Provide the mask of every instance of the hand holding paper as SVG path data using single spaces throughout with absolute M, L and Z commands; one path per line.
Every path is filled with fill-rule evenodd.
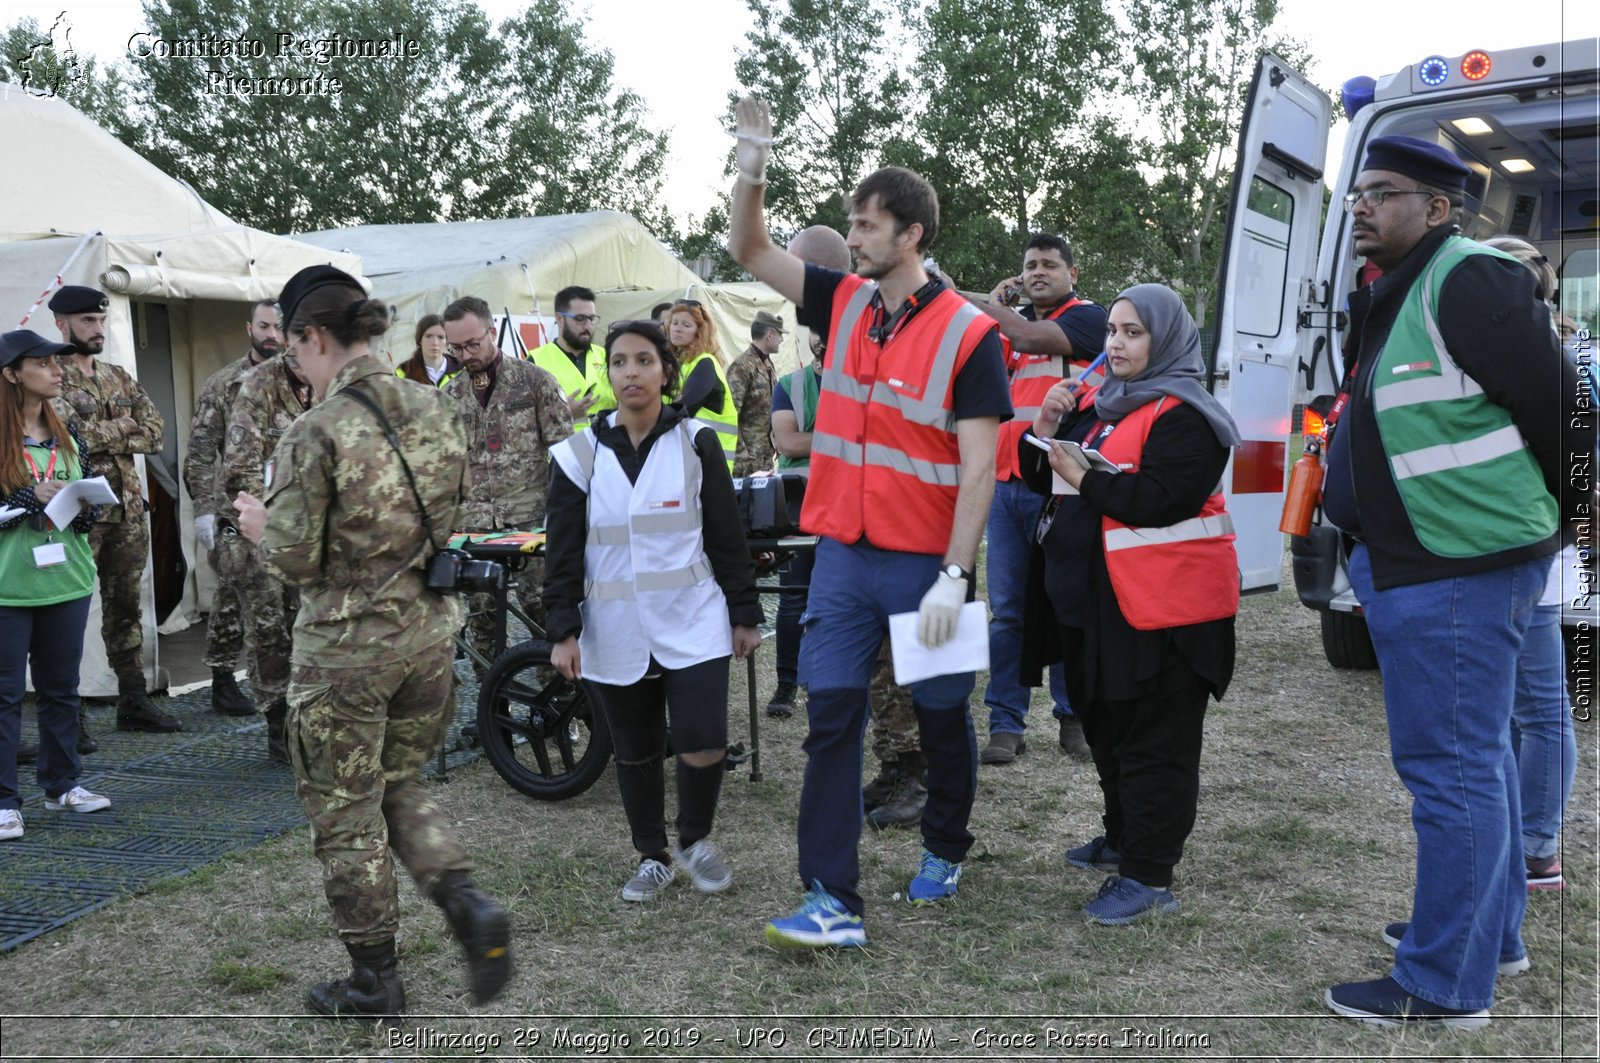
M 45 514 L 57 529 L 65 529 L 78 514 L 82 507 L 94 505 L 116 505 L 120 501 L 103 476 L 70 482 L 55 493 L 45 508 Z

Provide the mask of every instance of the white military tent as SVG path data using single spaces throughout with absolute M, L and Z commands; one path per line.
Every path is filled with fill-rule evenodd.
M 165 450 L 144 463 L 143 479 L 152 502 L 153 568 L 147 566 L 144 615 L 146 676 L 154 689 L 162 687 L 155 628 L 156 572 L 162 573 L 162 602 L 174 606 L 163 629 L 180 630 L 195 618 L 199 602 L 209 602 L 210 570 L 202 558 L 197 565 L 189 498 L 177 486 L 195 398 L 207 376 L 248 349 L 244 328 L 254 300 L 276 296 L 288 276 L 309 265 L 327 262 L 360 276 L 360 259 L 266 233 L 235 223 L 61 100 L 34 97 L 14 85 L 0 83 L 0 197 L 0 324 L 11 330 L 45 290 L 59 283 L 92 285 L 110 294 L 107 346 L 102 358 L 135 373 L 166 419 Z M 115 680 L 106 666 L 97 603 L 89 623 L 80 691 L 88 695 L 115 694 Z M 41 305 L 24 326 L 51 337 L 57 335 L 52 314 Z M 187 577 L 177 581 L 181 561 L 187 563 Z
M 412 354 L 416 322 L 424 315 L 441 312 L 452 300 L 467 294 L 484 298 L 498 318 L 508 311 L 528 343 L 536 342 L 536 319 L 546 339 L 554 335 L 554 295 L 564 287 L 580 284 L 597 292 L 597 307 L 603 321 L 646 317 L 654 304 L 686 296 L 705 303 L 717 328 L 722 353 L 729 362 L 749 344 L 749 327 L 759 309 L 786 316 L 790 330 L 778 359 L 779 367 L 797 365 L 790 307 L 766 285 L 753 283 L 706 285 L 632 216 L 611 210 L 570 215 L 482 221 L 362 226 L 303 234 L 297 239 L 360 256 L 375 296 L 391 303 L 395 324 L 386 338 L 392 362 L 399 364 Z M 504 329 L 504 350 L 516 353 Z

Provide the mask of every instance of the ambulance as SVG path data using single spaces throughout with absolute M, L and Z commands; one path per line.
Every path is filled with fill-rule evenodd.
M 1349 301 L 1362 267 L 1340 197 L 1349 190 L 1372 138 L 1394 135 L 1416 136 L 1447 147 L 1470 167 L 1463 232 L 1474 239 L 1509 233 L 1533 243 L 1559 271 L 1559 308 L 1579 329 L 1571 346 L 1581 363 L 1593 359 L 1592 337 L 1600 323 L 1600 39 L 1588 38 L 1543 46 L 1475 50 L 1462 55 L 1428 55 L 1386 78 L 1351 78 L 1340 91 L 1349 127 L 1337 173 L 1325 175 L 1333 104 L 1326 94 L 1273 54 L 1262 56 L 1249 94 L 1228 218 L 1209 386 L 1234 414 L 1243 437 L 1223 481 L 1236 526 L 1243 591 L 1276 590 L 1282 569 L 1283 537 L 1278 528 L 1288 468 L 1299 456 L 1291 411 L 1304 405 L 1305 433 L 1317 432 L 1341 385 Z M 1309 536 L 1290 538 L 1291 572 L 1301 603 L 1320 612 L 1324 653 L 1335 668 L 1377 667 L 1364 621 L 1347 579 L 1341 537 L 1319 514 Z M 1592 635 L 1598 621 L 1590 567 L 1565 576 L 1564 626 Z

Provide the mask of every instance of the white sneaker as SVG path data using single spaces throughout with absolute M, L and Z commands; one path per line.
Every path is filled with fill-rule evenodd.
M 109 798 L 91 792 L 80 786 L 76 786 L 56 798 L 45 798 L 44 805 L 46 809 L 54 811 L 69 811 L 79 813 L 90 813 L 109 808 L 111 803 Z
M 655 900 L 675 878 L 675 868 L 654 859 L 646 859 L 640 863 L 635 874 L 623 888 L 621 892 L 622 900 L 641 902 Z
M 686 850 L 679 852 L 678 858 L 696 889 L 706 893 L 720 892 L 732 885 L 733 874 L 709 838 L 695 842 Z
M 8 809 L 0 809 L 0 841 L 17 839 L 22 837 L 24 833 L 24 824 L 19 811 Z

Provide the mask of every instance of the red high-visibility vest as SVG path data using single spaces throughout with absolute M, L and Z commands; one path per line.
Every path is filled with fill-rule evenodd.
M 1010 341 L 1002 333 L 1001 340 L 1010 382 L 1013 420 L 1000 424 L 996 460 L 996 479 L 1000 482 L 1022 477 L 1018 462 L 1018 443 L 1023 432 L 1032 426 L 1040 410 L 1043 398 L 1054 385 L 1064 379 L 1063 361 L 1083 371 L 1092 361 L 1094 357 L 1066 359 L 1061 356 L 1042 355 L 1015 351 Z M 1052 321 L 1084 301 L 1074 295 L 1039 321 Z M 1103 378 L 1103 373 L 1098 371 L 1090 380 L 1090 385 L 1097 385 Z
M 864 535 L 877 548 L 942 556 L 951 532 L 960 477 L 960 454 L 953 411 L 953 383 L 976 346 L 996 324 L 955 292 L 944 288 L 900 325 L 886 343 L 875 342 L 868 334 L 875 322 L 868 309 L 877 284 L 851 274 L 842 280 L 833 299 L 829 345 L 812 439 L 811 472 L 801 516 L 802 530 L 852 544 Z
M 1194 624 L 1236 615 L 1240 595 L 1234 528 L 1219 484 L 1196 516 L 1163 528 L 1132 527 L 1102 513 L 1102 530 L 1106 563 L 1119 608 L 1132 627 L 1144 631 Z M 1164 396 L 1127 414 L 1103 437 L 1099 428 L 1091 432 L 1085 445 L 1095 444 L 1102 455 L 1128 472 L 1137 472 L 1146 440 L 1158 416 L 1183 404 L 1180 399 Z

